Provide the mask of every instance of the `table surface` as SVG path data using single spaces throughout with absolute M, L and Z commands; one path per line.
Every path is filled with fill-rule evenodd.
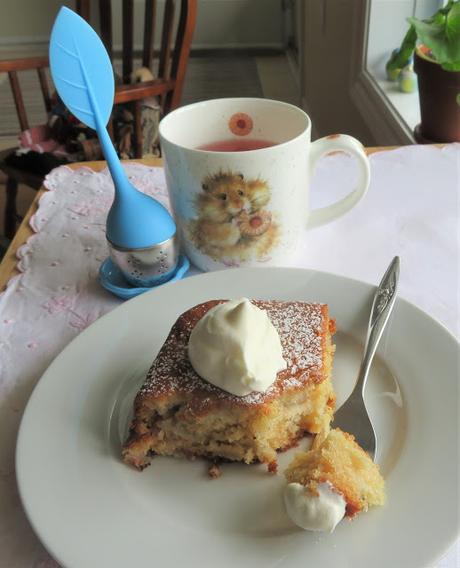
M 312 253 L 321 240 L 333 245 L 336 241 L 337 228 L 325 226 L 319 234 L 312 233 L 307 247 L 303 248 L 301 269 L 311 267 L 329 272 L 338 271 L 363 281 L 374 282 L 388 256 L 404 251 L 406 277 L 401 280 L 400 293 L 428 313 L 440 320 L 451 330 L 459 329 L 457 315 L 452 313 L 458 287 L 454 267 L 456 217 L 454 213 L 456 196 L 454 180 L 458 177 L 455 165 L 459 147 L 440 153 L 426 147 L 410 147 L 373 157 L 373 186 L 364 205 L 362 222 L 355 231 L 356 219 L 353 215 L 343 217 L 336 224 L 347 238 L 346 247 L 362 251 L 364 255 L 347 255 L 346 263 L 342 258 L 344 247 L 336 247 L 325 263 L 324 255 Z M 33 387 L 51 360 L 83 329 L 120 302 L 108 294 L 104 295 L 98 286 L 92 287 L 100 258 L 92 258 L 91 273 L 77 270 L 72 277 L 82 276 L 82 292 L 77 307 L 58 303 L 72 294 L 67 292 L 54 303 L 45 303 L 46 289 L 37 285 L 39 273 L 51 266 L 47 254 L 48 248 L 38 246 L 45 235 L 50 243 L 67 217 L 56 215 L 49 230 L 40 230 L 36 243 L 30 247 L 35 253 L 26 255 L 28 269 L 21 279 L 14 279 L 6 293 L 1 295 L 5 309 L 2 314 L 3 330 L 11 335 L 1 338 L 0 347 L 7 341 L 19 347 L 10 351 L 15 356 L 1 361 L 9 364 L 7 381 L 0 381 L 10 403 L 6 410 L 9 414 L 8 429 L 2 429 L 2 455 L 14 456 L 15 431 L 19 426 L 21 408 L 26 402 Z M 37 194 L 0 267 L 0 291 L 16 273 L 17 251 L 35 233 L 29 224 L 37 210 L 40 198 L 46 196 L 40 207 L 42 213 L 52 199 L 52 194 L 46 195 L 43 187 Z M 39 544 L 19 531 L 25 525 L 9 514 L 5 535 L 12 557 L 19 553 L 20 543 L 24 544 L 24 557 L 34 560 L 10 565 L 54 566 Z M 352 164 L 341 156 L 335 156 L 318 169 L 318 187 L 330 188 L 339 173 L 349 184 L 353 183 Z M 440 568 L 460 566 L 460 540 L 436 566 Z M 161 170 L 152 170 L 148 175 L 142 167 L 137 174 L 153 187 L 152 179 L 161 180 L 161 196 L 166 194 Z M 97 221 L 100 257 L 106 254 L 102 231 L 107 203 L 105 202 Z M 8 458 L 0 469 L 11 472 L 10 487 L 4 486 L 9 496 L 16 495 L 13 460 Z M 72 169 L 85 167 L 98 172 L 106 166 L 104 162 L 73 163 Z M 420 250 L 428 251 L 436 262 L 419 263 Z M 146 166 L 162 167 L 162 160 L 138 160 Z M 56 275 L 60 284 L 67 284 L 64 265 Z M 49 333 L 36 343 L 36 331 L 40 326 Z M 66 190 L 71 181 L 60 185 L 62 199 L 70 198 Z M 378 147 L 365 150 L 369 154 L 398 147 Z M 60 170 L 51 175 L 57 178 L 71 176 L 70 172 Z M 104 189 L 111 191 L 109 180 L 104 175 Z M 399 199 L 401 204 L 394 212 L 390 205 Z M 391 216 L 372 214 L 376 211 L 393 212 Z M 11 502 L 21 516 L 19 500 Z M 362 246 L 362 235 L 368 235 L 367 247 Z M 85 267 L 88 260 L 82 252 L 80 262 Z M 439 185 L 449 191 L 435 192 Z M 40 229 L 40 214 L 34 224 Z M 81 193 L 76 190 L 75 198 L 81 199 Z M 383 244 L 381 234 L 389 235 Z M 70 255 L 72 267 L 76 259 Z M 437 227 L 441 217 L 443 227 Z
M 29 223 L 31 218 L 37 210 L 39 201 L 46 188 L 42 187 L 37 193 L 22 222 L 0 264 L 0 292 L 5 288 L 10 278 L 18 273 L 16 266 L 18 260 L 16 254 L 18 250 L 34 233 Z M 103 161 L 95 161 L 91 162 L 82 162 L 68 165 L 73 169 L 81 167 L 86 167 L 98 171 L 102 170 L 107 164 Z M 148 166 L 162 166 L 162 161 L 159 157 L 150 159 L 132 160 Z M 388 147 L 372 147 L 366 148 L 366 153 L 369 155 L 376 152 L 398 148 L 398 146 L 392 146 Z

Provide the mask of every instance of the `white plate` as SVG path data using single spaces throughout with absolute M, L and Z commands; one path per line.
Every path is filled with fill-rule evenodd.
M 378 459 L 386 480 L 387 504 L 340 525 L 332 535 L 303 532 L 290 523 L 282 504 L 283 475 L 270 476 L 262 466 L 224 465 L 221 479 L 209 481 L 204 462 L 157 458 L 142 474 L 121 463 L 120 454 L 133 396 L 178 314 L 206 299 L 245 296 L 264 299 L 319 301 L 328 303 L 338 326 L 334 381 L 339 404 L 347 397 L 357 372 L 373 288 L 366 284 L 334 275 L 295 269 L 268 268 L 235 270 L 207 274 L 165 286 L 131 300 L 98 321 L 72 342 L 49 368 L 34 390 L 21 423 L 17 449 L 17 477 L 22 501 L 34 529 L 52 555 L 65 567 L 143 566 L 294 567 L 300 566 L 374 568 L 431 566 L 453 542 L 457 534 L 457 366 L 459 347 L 454 338 L 439 324 L 411 304 L 399 299 L 369 380 L 367 398 L 380 443 Z M 293 449 L 280 457 L 282 467 L 292 458 Z

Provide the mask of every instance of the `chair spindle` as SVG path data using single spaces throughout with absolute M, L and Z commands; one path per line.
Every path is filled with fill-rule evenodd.
M 122 73 L 123 77 L 123 81 L 125 84 L 129 84 L 133 67 L 133 0 L 123 0 L 123 7 L 122 11 L 123 19 L 122 27 L 123 43 L 123 69 Z
M 143 135 L 142 130 L 142 100 L 136 100 L 134 104 L 134 148 L 135 158 L 142 158 Z
M 142 61 L 143 66 L 151 69 L 154 45 L 154 37 L 156 17 L 156 12 L 157 4 L 156 0 L 146 0 L 145 7 L 144 32 L 143 54 Z
M 101 34 L 102 40 L 108 53 L 111 60 L 113 59 L 113 50 L 112 27 L 112 15 L 111 0 L 99 0 L 99 5 L 100 27 Z
M 76 0 L 76 10 L 79 15 L 88 22 L 90 21 L 90 0 Z
M 158 76 L 163 79 L 168 79 L 170 70 L 170 58 L 173 30 L 174 16 L 175 4 L 174 0 L 166 0 L 163 23 L 161 50 L 159 65 Z
M 16 108 L 21 130 L 22 131 L 27 130 L 29 127 L 26 111 L 18 77 L 17 72 L 15 71 L 9 71 L 8 74 Z
M 38 68 L 37 71 L 39 79 L 41 89 L 44 101 L 46 111 L 49 112 L 51 111 L 51 99 L 49 91 L 48 83 L 45 68 Z
M 163 110 L 165 114 L 177 107 L 180 103 L 192 38 L 195 26 L 197 11 L 197 3 L 186 0 L 181 0 L 181 11 L 180 18 L 177 29 L 175 46 L 171 66 L 171 77 L 175 82 L 175 89 L 167 93 L 165 97 Z

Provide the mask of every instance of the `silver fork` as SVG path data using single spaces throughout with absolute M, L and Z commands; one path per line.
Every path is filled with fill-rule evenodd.
M 374 461 L 377 449 L 377 442 L 375 432 L 364 401 L 364 392 L 370 368 L 378 345 L 395 303 L 399 276 L 400 259 L 397 255 L 393 260 L 385 273 L 379 286 L 374 296 L 363 357 L 356 384 L 350 396 L 334 415 L 333 426 L 354 435 L 356 440 L 360 445 L 370 456 Z

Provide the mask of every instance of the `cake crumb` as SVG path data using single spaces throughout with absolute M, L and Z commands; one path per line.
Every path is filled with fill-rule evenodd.
M 269 463 L 267 467 L 268 467 L 268 471 L 269 473 L 274 475 L 277 474 L 278 469 L 278 465 L 277 461 L 273 461 Z
M 222 471 L 220 467 L 217 463 L 211 463 L 208 469 L 208 476 L 212 479 L 216 479 L 222 476 Z

